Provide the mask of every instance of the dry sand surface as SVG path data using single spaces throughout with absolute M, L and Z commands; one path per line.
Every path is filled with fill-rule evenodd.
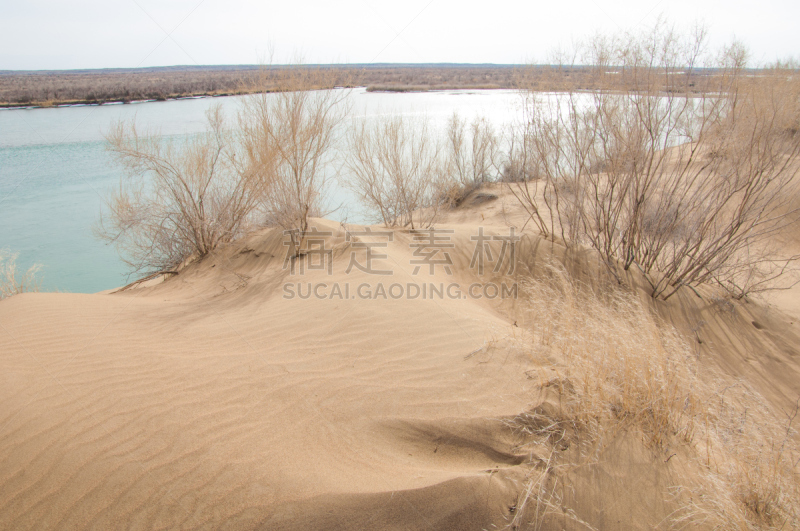
M 24 294 L 0 301 L 0 529 L 502 529 L 511 520 L 524 479 L 535 464 L 504 421 L 543 401 L 534 365 L 516 343 L 515 300 L 472 298 L 342 300 L 286 298 L 285 283 L 304 283 L 349 284 L 351 292 L 361 283 L 458 283 L 464 290 L 472 283 L 520 279 L 470 268 L 478 226 L 495 235 L 508 234 L 509 223 L 521 226 L 521 215 L 506 195 L 486 202 L 474 201 L 448 216 L 440 227 L 452 229 L 451 275 L 441 267 L 414 275 L 412 235 L 398 230 L 372 266 L 394 272 L 387 278 L 348 268 L 351 250 L 339 225 L 319 219 L 316 226 L 333 234 L 324 238 L 326 249 L 333 249 L 332 271 L 312 270 L 293 276 L 283 267 L 286 250 L 282 234 L 269 230 L 257 233 L 167 280 L 111 294 Z M 774 305 L 743 304 L 734 320 L 686 297 L 664 306 L 663 314 L 704 340 L 702 356 L 733 374 L 750 378 L 777 407 L 787 405 L 800 391 L 796 316 L 800 315 L 796 294 L 784 294 L 789 314 Z M 671 509 L 661 493 L 686 464 L 679 458 L 653 468 L 654 457 L 631 437 L 621 437 L 604 464 L 576 479 L 575 504 L 602 529 L 635 528 Z M 729 335 L 743 323 L 751 326 L 734 339 Z M 363 264 L 367 250 L 358 248 L 355 256 Z M 362 235 L 360 242 L 379 241 Z

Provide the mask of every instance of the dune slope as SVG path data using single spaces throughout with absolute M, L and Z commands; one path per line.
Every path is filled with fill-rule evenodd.
M 323 248 L 331 250 L 331 269 L 310 267 L 319 256 L 302 256 L 304 274 L 292 274 L 281 232 L 261 231 L 167 279 L 111 294 L 22 294 L 0 302 L 0 529 L 494 529 L 509 525 L 526 484 L 545 466 L 546 456 L 528 447 L 507 421 L 548 401 L 535 365 L 520 344 L 525 333 L 514 315 L 520 300 L 470 296 L 469 285 L 520 281 L 544 259 L 572 260 L 578 274 L 591 275 L 588 262 L 528 237 L 518 251 L 521 264 L 512 276 L 488 266 L 482 274 L 474 267 L 475 236 L 482 225 L 488 235 L 507 235 L 514 212 L 507 211 L 506 197 L 457 210 L 448 220 L 450 263 L 415 270 L 414 234 L 397 230 L 372 264 L 372 274 L 352 265 L 366 263 L 369 244 L 384 240 L 353 226 L 350 242 L 341 226 L 317 219 Z M 777 407 L 789 404 L 800 390 L 796 324 L 777 310 L 754 305 L 721 312 L 718 304 L 682 295 L 656 310 L 697 339 L 699 357 L 737 377 L 749 378 Z M 676 509 L 663 493 L 690 469 L 690 459 L 679 451 L 675 459 L 644 447 L 640 439 L 622 433 L 593 468 L 576 472 L 568 501 L 581 518 L 550 518 L 553 528 L 580 528 L 580 519 L 602 528 L 651 528 Z M 375 286 L 442 285 L 446 294 L 432 297 L 382 296 Z M 323 295 L 305 297 L 309 283 Z M 499 240 L 494 242 L 494 260 L 501 252 Z M 337 282 L 343 296 L 332 295 Z M 445 289 L 457 284 L 453 297 Z
M 464 529 L 500 523 L 517 495 L 515 466 L 522 462 L 499 419 L 528 407 L 531 384 L 525 375 L 526 359 L 519 355 L 468 356 L 492 337 L 508 334 L 509 324 L 486 302 L 473 300 L 331 300 L 284 298 L 282 282 L 295 280 L 282 268 L 285 250 L 280 235 L 266 231 L 158 286 L 102 295 L 24 294 L 0 302 L 0 373 L 3 377 L 0 427 L 0 528 L 30 529 L 189 528 L 363 528 L 367 525 Z M 302 283 L 369 282 L 375 277 L 355 270 L 346 275 L 347 260 L 336 257 L 333 271 L 306 271 Z M 409 261 L 408 242 L 397 241 L 388 249 L 386 263 Z M 437 272 L 425 281 L 449 284 L 451 275 Z M 399 270 L 393 282 L 412 278 L 407 271 Z

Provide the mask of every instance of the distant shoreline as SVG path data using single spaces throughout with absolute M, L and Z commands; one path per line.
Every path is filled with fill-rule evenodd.
M 25 103 L 18 103 L 0 102 L 0 110 L 27 109 L 50 108 L 58 108 L 88 106 L 114 105 L 144 103 L 154 102 L 171 101 L 186 99 L 198 99 L 212 97 L 224 97 L 251 94 L 255 92 L 228 92 L 224 93 L 209 93 L 185 94 L 170 96 L 163 98 L 137 99 L 115 99 L 99 101 L 97 100 L 68 100 Z
M 290 65 L 262 67 L 254 65 L 231 66 L 185 66 L 149 68 L 55 71 L 0 71 L 0 109 L 39 108 L 98 105 L 244 95 L 270 90 L 270 75 L 283 69 L 297 67 Z M 367 65 L 303 65 L 303 68 L 331 69 L 339 73 L 336 86 L 365 87 L 367 91 L 396 93 L 456 90 L 503 90 L 524 88 L 540 92 L 557 92 L 566 88 L 582 91 L 593 91 L 598 81 L 592 78 L 591 67 L 581 66 L 462 64 L 371 64 Z M 717 75 L 717 70 L 700 68 L 687 75 L 692 78 Z M 688 87 L 695 86 L 691 79 L 687 79 Z
M 204 93 L 173 95 L 164 98 L 150 99 L 116 99 L 100 101 L 94 100 L 73 100 L 21 103 L 14 103 L 0 102 L 0 110 L 55 108 L 61 108 L 87 106 L 118 105 L 182 100 L 187 99 L 199 99 L 215 97 L 225 97 L 249 95 L 260 92 L 256 90 L 248 91 L 225 92 L 219 93 Z M 513 88 L 494 85 L 434 86 L 388 86 L 365 86 L 345 87 L 349 88 L 365 88 L 366 92 L 389 93 L 409 93 L 432 92 L 462 90 L 509 90 Z
M 60 107 L 82 105 L 123 104 L 147 101 L 163 101 L 192 98 L 243 95 L 259 92 L 254 82 L 263 74 L 290 67 L 284 66 L 260 67 L 253 65 L 238 66 L 178 67 L 57 71 L 0 71 L 0 109 Z M 391 65 L 373 65 L 303 65 L 309 68 L 335 69 L 341 73 L 342 86 L 365 87 L 371 92 L 423 92 L 439 90 L 484 89 L 514 89 L 521 65 L 455 65 L 451 64 Z

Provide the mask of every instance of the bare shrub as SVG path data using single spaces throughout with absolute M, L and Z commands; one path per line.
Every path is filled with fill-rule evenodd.
M 340 124 L 349 112 L 348 90 L 333 89 L 342 79 L 341 73 L 335 70 L 298 66 L 293 68 L 263 69 L 259 82 L 264 88 L 257 94 L 244 100 L 239 119 L 242 141 L 249 163 L 264 184 L 263 209 L 265 223 L 282 227 L 298 239 L 297 250 L 308 227 L 308 218 L 326 214 L 324 194 L 328 181 L 332 176 L 330 172 L 336 152 Z
M 6 298 L 14 295 L 26 292 L 34 292 L 39 291 L 40 286 L 40 282 L 37 276 L 42 266 L 36 264 L 32 265 L 27 271 L 21 274 L 17 272 L 16 260 L 19 253 L 12 253 L 5 249 L 0 249 L 0 299 Z
M 548 175 L 544 175 L 545 168 L 540 168 L 540 159 L 548 157 L 548 153 L 540 151 L 548 148 L 545 142 L 541 142 L 537 137 L 532 118 L 528 116 L 530 105 L 526 105 L 523 109 L 521 122 L 512 125 L 510 129 L 508 149 L 508 158 L 503 168 L 502 179 L 528 215 L 530 220 L 545 238 L 553 237 L 556 233 L 557 218 L 551 214 L 567 209 L 559 203 L 560 197 L 568 192 L 568 184 L 566 179 L 557 181 Z M 559 223 L 559 228 L 574 227 L 575 223 Z M 573 239 L 564 237 L 565 242 Z M 574 215 L 565 217 L 574 218 Z
M 624 430 L 641 433 L 645 444 L 653 448 L 684 446 L 698 475 L 664 493 L 665 499 L 673 498 L 679 509 L 662 524 L 673 529 L 700 524 L 719 529 L 786 529 L 800 526 L 800 455 L 794 423 L 798 414 L 797 407 L 784 418 L 775 415 L 766 400 L 744 383 L 726 378 L 699 364 L 688 342 L 672 327 L 656 319 L 639 299 L 619 289 L 604 289 L 600 293 L 575 283 L 560 265 L 547 266 L 543 279 L 531 281 L 524 290 L 530 305 L 528 346 L 534 359 L 542 366 L 540 386 L 558 394 L 558 409 L 537 408 L 509 422 L 512 427 L 532 439 L 528 444 L 543 448 L 546 462 L 533 470 L 519 500 L 513 525 L 532 522 L 538 526 L 552 512 L 580 521 L 580 516 L 565 505 L 560 492 L 569 488 L 567 472 L 600 463 L 602 450 Z M 563 453 L 565 446 L 577 447 L 579 452 Z M 659 466 L 662 460 L 655 457 L 653 466 Z
M 261 92 L 244 101 L 238 116 L 238 130 L 226 130 L 221 107 L 215 106 L 207 113 L 208 127 L 207 133 L 194 136 L 179 145 L 159 134 L 140 134 L 135 124 L 115 123 L 107 136 L 108 146 L 117 162 L 125 168 L 128 177 L 107 203 L 107 211 L 97 227 L 97 235 L 116 246 L 134 273 L 148 274 L 173 272 L 190 257 L 203 257 L 220 245 L 232 241 L 253 225 L 277 225 L 290 231 L 298 249 L 308 226 L 309 217 L 325 214 L 323 195 L 336 140 L 337 127 L 347 112 L 346 91 L 331 90 L 335 81 L 341 80 L 341 71 L 299 67 L 262 71 Z
M 499 140 L 492 125 L 485 118 L 477 117 L 469 124 L 454 112 L 448 123 L 443 151 L 447 176 L 450 181 L 446 189 L 446 202 L 452 206 L 460 204 L 469 194 L 488 182 L 495 181 L 500 151 Z
M 117 121 L 106 136 L 108 147 L 114 158 L 126 171 L 126 177 L 116 192 L 107 200 L 106 211 L 96 227 L 96 232 L 101 238 L 117 247 L 125 263 L 129 265 L 134 273 L 151 274 L 161 272 L 173 272 L 190 257 L 203 257 L 220 245 L 234 239 L 246 229 L 263 190 L 263 183 L 247 168 L 237 161 L 234 139 L 225 129 L 221 107 L 216 105 L 207 112 L 208 130 L 179 144 L 159 134 L 140 134 L 134 122 L 127 124 Z
M 441 203 L 441 176 L 442 172 L 441 149 L 435 138 L 431 136 L 428 120 L 416 122 L 399 115 L 371 123 L 364 121 L 356 124 L 351 128 L 350 149 L 347 161 L 349 172 L 347 184 L 360 198 L 367 208 L 383 221 L 387 227 L 401 226 L 413 229 L 429 227 L 435 219 Z
M 615 275 L 617 264 L 626 270 L 635 265 L 650 280 L 653 296 L 669 297 L 680 287 L 716 282 L 741 296 L 756 288 L 763 289 L 776 274 L 784 272 L 800 257 L 776 256 L 768 244 L 771 238 L 798 220 L 798 209 L 790 207 L 800 169 L 800 135 L 795 134 L 800 118 L 800 80 L 795 71 L 784 66 L 746 70 L 746 50 L 734 43 L 716 57 L 704 59 L 705 33 L 701 28 L 687 39 L 661 24 L 645 35 L 614 38 L 596 37 L 569 59 L 592 65 L 591 93 L 574 84 L 555 94 L 530 93 L 527 102 L 527 124 L 518 143 L 523 148 L 525 163 L 538 178 L 511 187 L 546 237 L 560 236 L 567 244 L 584 243 L 597 250 Z

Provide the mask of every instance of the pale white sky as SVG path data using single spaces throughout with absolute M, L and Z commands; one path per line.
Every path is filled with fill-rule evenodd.
M 58 0 L 0 0 L 0 69 L 60 69 L 153 66 L 185 64 L 253 64 L 264 58 L 272 42 L 276 50 L 275 62 L 288 62 L 297 51 L 309 63 L 427 62 L 520 63 L 545 59 L 548 50 L 599 31 L 620 31 L 650 25 L 660 13 L 681 29 L 700 19 L 709 25 L 712 46 L 738 38 L 749 46 L 756 63 L 800 55 L 800 0 L 568 0 L 564 1 L 468 0 L 411 0 L 384 2 L 365 0 L 322 1 L 314 0 L 277 1 L 223 0 Z

